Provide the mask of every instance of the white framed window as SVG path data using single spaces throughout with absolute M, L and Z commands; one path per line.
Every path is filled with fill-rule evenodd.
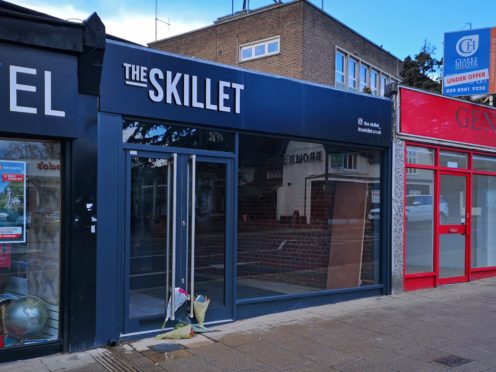
M 348 57 L 348 88 L 354 90 L 358 89 L 357 88 L 357 62 L 354 58 Z
M 385 92 L 385 88 L 388 81 L 388 77 L 386 75 L 382 74 L 381 76 L 380 85 L 380 96 L 384 96 Z
M 359 81 L 360 87 L 360 92 L 365 92 L 365 91 L 368 86 L 368 66 L 363 64 L 360 64 L 360 77 Z
M 268 56 L 275 55 L 280 53 L 280 37 L 278 36 L 273 38 L 262 40 L 248 44 L 241 45 L 239 49 L 239 58 L 240 62 L 261 58 Z
M 384 96 L 387 83 L 398 80 L 367 62 L 339 48 L 336 49 L 335 72 L 335 87 L 366 92 L 376 95 Z
M 343 88 L 345 87 L 345 55 L 341 53 L 339 52 L 340 51 L 336 52 L 336 69 L 335 73 L 336 77 L 335 79 L 337 88 L 338 87 Z
M 358 154 L 354 153 L 350 153 L 348 154 L 344 154 L 343 165 L 343 169 L 348 170 L 357 170 L 358 166 Z
M 377 94 L 378 88 L 377 90 L 378 82 L 378 75 L 379 77 L 378 71 L 374 70 L 371 70 L 370 73 L 370 86 L 371 92 L 373 95 L 377 95 Z

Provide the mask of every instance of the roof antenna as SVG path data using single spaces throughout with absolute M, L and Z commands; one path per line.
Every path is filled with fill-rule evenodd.
M 162 20 L 158 18 L 158 0 L 155 0 L 155 41 L 157 41 L 157 28 L 158 22 L 161 22 L 167 25 L 168 25 L 168 31 L 170 31 L 170 19 L 169 17 L 167 22 Z
M 243 7 L 242 9 L 246 11 L 249 11 L 249 0 L 243 0 Z M 273 0 L 273 2 L 277 4 L 282 3 L 282 0 Z

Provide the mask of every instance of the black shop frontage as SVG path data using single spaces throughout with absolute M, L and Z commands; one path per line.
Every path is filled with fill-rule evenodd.
M 0 361 L 30 358 L 49 353 L 80 350 L 94 346 L 95 303 L 96 277 L 96 231 L 91 219 L 96 217 L 97 167 L 97 106 L 105 40 L 105 28 L 95 13 L 82 24 L 74 24 L 4 2 L 0 6 L 0 130 Z
M 168 301 L 174 303 L 185 293 L 206 296 L 211 300 L 206 320 L 209 325 L 273 312 L 389 292 L 389 270 L 388 221 L 390 176 L 391 104 L 389 100 L 341 91 L 326 87 L 171 55 L 109 40 L 106 46 L 98 124 L 98 171 L 97 344 L 106 344 L 128 337 L 144 336 L 158 331 L 165 318 Z M 177 312 L 169 314 L 172 322 L 191 316 L 191 298 Z
M 0 30 L 0 113 L 0 297 L 1 301 L 0 360 L 10 360 L 63 351 L 71 352 L 111 344 L 127 338 L 142 337 L 161 331 L 168 305 L 184 295 L 204 295 L 211 300 L 206 316 L 206 326 L 285 310 L 390 293 L 390 258 L 391 100 L 171 55 L 106 38 L 103 25 L 95 14 L 82 24 L 65 22 L 14 6 L 0 14 L 17 32 Z M 188 299 L 177 312 L 171 311 L 166 327 L 191 316 L 191 303 Z

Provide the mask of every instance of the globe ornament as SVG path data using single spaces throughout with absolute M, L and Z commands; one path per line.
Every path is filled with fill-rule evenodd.
M 8 334 L 19 339 L 25 339 L 35 337 L 41 333 L 48 321 L 48 308 L 45 302 L 39 298 L 34 296 L 25 296 L 12 301 L 6 308 L 4 324 Z

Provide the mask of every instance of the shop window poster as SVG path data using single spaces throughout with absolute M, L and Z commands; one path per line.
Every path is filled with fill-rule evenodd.
M 0 243 L 24 243 L 26 239 L 26 206 L 25 202 L 26 190 L 26 162 L 22 161 L 16 161 L 0 160 Z

